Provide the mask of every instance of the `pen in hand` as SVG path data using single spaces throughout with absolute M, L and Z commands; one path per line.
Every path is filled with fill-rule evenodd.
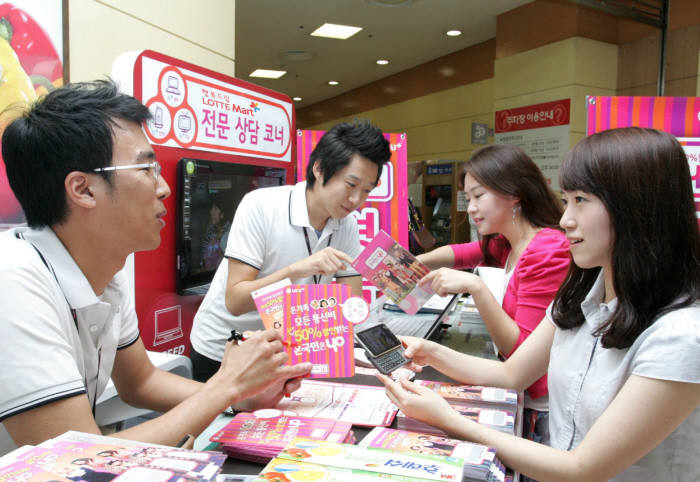
M 236 345 L 246 340 L 246 337 L 240 332 L 234 329 L 231 332 L 230 336 L 227 340 L 228 342 L 235 341 Z

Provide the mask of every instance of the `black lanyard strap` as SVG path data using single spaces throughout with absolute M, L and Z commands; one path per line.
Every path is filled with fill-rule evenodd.
M 310 244 L 309 238 L 306 227 L 304 227 L 303 230 L 304 235 L 308 253 L 310 257 L 313 253 Z M 322 275 L 318 275 L 314 274 L 313 276 L 314 284 L 320 284 L 320 282 Z M 327 247 L 330 247 L 332 238 L 332 234 L 328 237 Z

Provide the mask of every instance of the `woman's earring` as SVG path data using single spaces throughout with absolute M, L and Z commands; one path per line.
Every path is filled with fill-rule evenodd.
M 520 210 L 521 209 L 519 204 L 517 204 L 512 207 L 512 224 L 515 225 L 516 223 L 516 216 L 517 214 Z

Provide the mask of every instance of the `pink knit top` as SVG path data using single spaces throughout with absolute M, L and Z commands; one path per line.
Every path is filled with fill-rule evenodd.
M 570 262 L 569 243 L 564 234 L 556 229 L 545 228 L 540 230 L 530 242 L 517 262 L 505 292 L 502 306 L 504 310 L 518 325 L 520 333 L 513 350 L 505 355 L 509 357 L 540 322 L 544 318 L 546 309 L 552 301 L 556 292 L 566 276 Z M 475 267 L 484 262 L 479 241 L 458 245 L 451 245 L 455 256 L 455 268 L 459 269 Z M 500 263 L 500 267 L 504 267 L 510 248 L 502 237 L 498 237 L 490 243 L 489 250 Z M 532 399 L 547 395 L 547 379 L 546 374 L 526 390 Z

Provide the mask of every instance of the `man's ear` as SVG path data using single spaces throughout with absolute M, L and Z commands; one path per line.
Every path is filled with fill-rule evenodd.
M 323 175 L 320 165 L 321 161 L 320 160 L 316 160 L 312 168 L 312 172 L 313 172 L 316 179 L 322 181 Z
M 90 209 L 96 207 L 96 199 L 94 193 L 96 187 L 93 183 L 95 176 L 92 177 L 84 172 L 76 171 L 72 171 L 65 178 L 64 183 L 66 194 L 66 199 L 69 205 L 73 205 L 85 209 Z

